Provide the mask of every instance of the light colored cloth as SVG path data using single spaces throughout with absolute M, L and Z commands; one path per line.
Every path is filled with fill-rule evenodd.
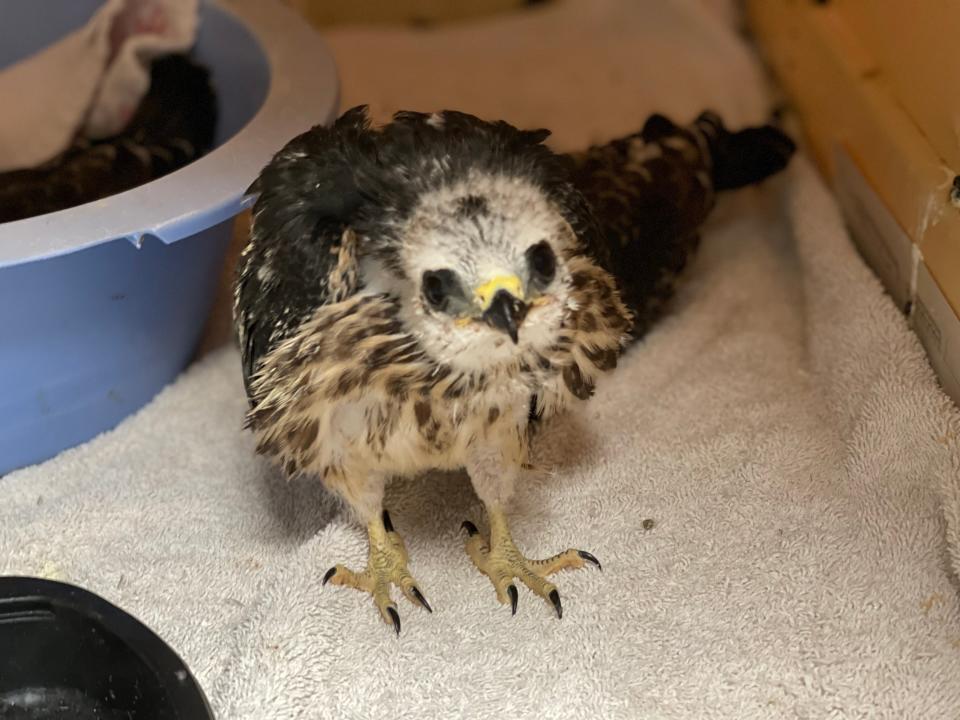
M 452 473 L 392 486 L 386 501 L 411 553 L 411 567 L 435 611 L 431 616 L 397 596 L 404 629 L 398 640 L 367 598 L 349 589 L 320 586 L 323 572 L 338 561 L 362 568 L 366 552 L 364 532 L 341 517 L 308 480 L 287 483 L 253 455 L 252 438 L 239 429 L 245 406 L 237 356 L 230 348 L 209 357 L 118 430 L 39 466 L 0 480 L 0 572 L 52 575 L 88 587 L 135 613 L 175 646 L 198 675 L 220 718 L 235 720 L 322 718 L 847 718 L 954 718 L 960 705 L 960 624 L 956 572 L 960 564 L 960 415 L 938 389 L 918 342 L 850 245 L 832 199 L 802 157 L 785 176 L 722 202 L 671 315 L 630 352 L 588 405 L 547 427 L 536 450 L 555 473 L 520 486 L 511 514 L 515 540 L 531 556 L 544 556 L 571 545 L 595 552 L 605 568 L 559 574 L 564 619 L 521 587 L 517 617 L 496 602 L 492 587 L 464 555 L 460 522 L 483 517 L 466 478 Z M 603 77 L 630 68 L 604 64 L 599 47 L 626 54 L 608 28 L 632 24 L 635 66 L 650 62 L 644 40 L 657 32 L 666 4 L 583 0 L 540 12 L 561 32 L 560 14 L 581 29 L 575 51 Z M 604 119 L 582 116 L 583 136 L 624 130 L 620 96 L 608 97 Z M 334 39 L 343 67 L 376 51 L 345 30 Z M 488 102 L 510 116 L 507 93 L 523 108 L 534 92 L 520 76 Z M 671 3 L 678 52 L 705 39 L 678 20 L 696 4 Z M 531 124 L 557 126 L 572 145 L 579 136 L 566 115 L 536 117 L 532 104 L 523 111 Z M 479 68 L 490 56 L 475 53 L 436 67 L 437 74 Z M 532 65 L 557 37 L 524 29 Z M 714 107 L 735 112 L 746 81 L 727 100 L 715 89 Z M 493 23 L 520 54 L 514 28 L 526 19 Z M 385 98 L 391 77 L 369 83 L 369 98 Z M 662 104 L 649 97 L 628 110 L 638 115 Z M 733 56 L 700 57 L 707 73 Z M 394 44 L 385 55 L 396 68 L 406 55 Z M 617 15 L 607 26 L 588 10 Z M 409 32 L 410 47 L 433 36 Z
M 33 167 L 53 158 L 68 147 L 78 132 L 93 140 L 116 135 L 126 126 L 149 87 L 149 65 L 154 58 L 165 53 L 186 51 L 193 45 L 198 25 L 198 0 L 108 0 L 94 14 L 86 25 L 36 53 L 0 72 L 0 97 L 4 102 L 4 111 L 0 115 L 0 171 Z

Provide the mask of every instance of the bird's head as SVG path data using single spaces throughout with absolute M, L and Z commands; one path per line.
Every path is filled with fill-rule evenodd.
M 401 229 L 398 257 L 402 276 L 407 279 L 398 293 L 405 323 L 435 360 L 457 366 L 477 368 L 510 360 L 532 349 L 542 352 L 556 343 L 569 303 L 570 276 L 565 258 L 573 249 L 576 240 L 569 224 L 542 190 L 520 178 L 477 173 L 446 187 L 422 195 Z

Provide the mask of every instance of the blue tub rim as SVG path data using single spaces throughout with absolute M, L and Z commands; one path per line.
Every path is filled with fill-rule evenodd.
M 333 57 L 317 31 L 294 11 L 278 0 L 205 0 L 209 4 L 245 24 L 260 45 L 270 69 L 269 87 L 265 101 L 245 126 L 211 152 L 182 169 L 151 182 L 107 198 L 68 209 L 0 225 L 0 268 L 56 257 L 124 238 L 139 247 L 145 237 L 155 237 L 165 243 L 173 243 L 233 217 L 253 202 L 246 189 L 267 162 L 287 141 L 317 124 L 330 124 L 336 115 L 339 104 L 339 82 Z M 96 229 L 104 225 L 104 217 L 109 217 L 111 226 L 100 235 Z M 183 188 L 196 189 L 185 195 Z

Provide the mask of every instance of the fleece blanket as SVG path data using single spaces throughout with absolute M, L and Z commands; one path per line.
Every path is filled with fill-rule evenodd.
M 399 599 L 404 632 L 397 638 L 364 596 L 320 581 L 334 562 L 363 566 L 366 536 L 309 480 L 288 481 L 254 456 L 252 438 L 239 429 L 245 406 L 236 351 L 228 346 L 205 357 L 147 407 L 115 430 L 44 464 L 0 479 L 0 572 L 48 576 L 84 585 L 137 615 L 173 645 L 193 669 L 220 718 L 235 720 L 310 718 L 954 718 L 960 713 L 960 439 L 960 415 L 938 388 L 919 344 L 848 241 L 836 204 L 802 155 L 783 177 L 725 199 L 705 232 L 703 245 L 669 317 L 629 353 L 590 403 L 546 427 L 535 452 L 552 470 L 521 485 L 511 511 L 514 539 L 529 556 L 544 556 L 571 545 L 595 552 L 604 568 L 559 574 L 564 618 L 522 588 L 515 618 L 465 556 L 460 522 L 482 519 L 480 505 L 462 474 L 431 475 L 392 485 L 386 500 L 433 615 Z M 756 61 L 715 3 L 569 0 L 526 15 L 437 30 L 339 30 L 330 37 L 344 72 L 346 104 L 368 98 L 384 112 L 396 104 L 425 110 L 444 105 L 560 129 L 557 142 L 571 146 L 634 128 L 653 108 L 685 116 L 708 104 L 738 121 L 763 119 L 769 102 Z M 438 77 L 434 95 L 422 79 Z

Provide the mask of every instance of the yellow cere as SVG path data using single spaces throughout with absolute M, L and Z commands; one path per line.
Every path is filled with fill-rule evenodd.
M 518 299 L 522 299 L 522 284 L 520 279 L 515 275 L 504 275 L 502 276 L 496 276 L 475 289 L 475 295 L 483 310 L 488 309 L 491 303 L 493 298 L 500 289 L 506 290 Z

